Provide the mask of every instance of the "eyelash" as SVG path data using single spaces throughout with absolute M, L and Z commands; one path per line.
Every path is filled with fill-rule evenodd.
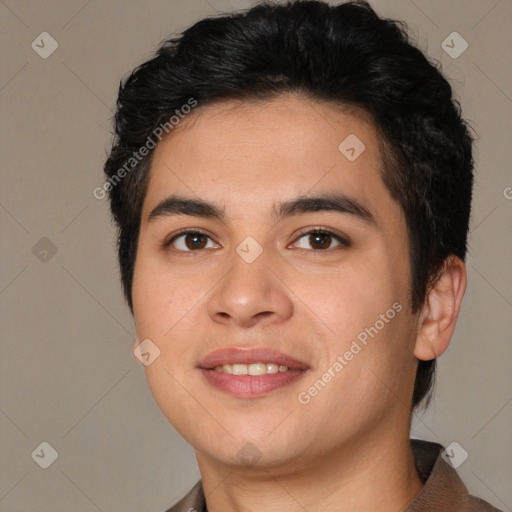
M 350 243 L 347 239 L 327 228 L 321 227 L 306 228 L 300 232 L 293 243 L 295 243 L 306 235 L 321 234 L 330 236 L 342 246 L 349 247 Z M 209 238 L 213 241 L 209 234 L 202 230 L 197 228 L 198 229 L 190 229 L 181 231 L 176 234 L 167 241 L 162 244 L 164 248 L 168 248 L 180 237 L 184 235 L 203 235 Z M 315 253 L 332 251 L 334 248 L 322 249 L 306 249 L 298 248 L 298 250 Z M 174 249 L 175 252 L 181 254 L 199 252 L 203 249 L 185 251 L 180 249 Z
M 317 227 L 309 228 L 305 228 L 299 232 L 299 234 L 296 238 L 293 243 L 295 243 L 302 238 L 307 235 L 312 235 L 317 233 L 327 235 L 331 237 L 341 245 L 345 247 L 349 247 L 350 243 L 348 239 L 336 233 L 330 229 L 323 227 L 319 226 Z M 317 252 L 326 252 L 331 251 L 335 248 L 321 249 L 299 249 L 300 250 L 316 253 Z

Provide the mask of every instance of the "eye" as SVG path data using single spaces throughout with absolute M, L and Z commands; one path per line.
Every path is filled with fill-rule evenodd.
M 183 232 L 175 236 L 164 245 L 171 246 L 180 251 L 184 251 L 188 252 L 211 248 L 215 248 L 220 247 L 207 235 L 199 231 L 186 231 L 188 232 Z
M 302 234 L 293 245 L 301 249 L 310 249 L 324 251 L 340 245 L 349 246 L 348 241 L 328 229 L 320 228 L 315 228 Z

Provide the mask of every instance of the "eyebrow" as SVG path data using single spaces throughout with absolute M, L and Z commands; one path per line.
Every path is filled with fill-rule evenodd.
M 273 212 L 273 217 L 278 221 L 295 215 L 321 211 L 336 212 L 351 215 L 371 225 L 376 225 L 375 218 L 370 210 L 353 198 L 341 193 L 330 193 L 317 196 L 301 196 L 294 199 L 274 205 Z M 148 223 L 158 218 L 176 215 L 185 215 L 216 219 L 225 222 L 225 209 L 219 206 L 199 199 L 193 199 L 178 195 L 171 195 L 160 202 L 149 214 Z

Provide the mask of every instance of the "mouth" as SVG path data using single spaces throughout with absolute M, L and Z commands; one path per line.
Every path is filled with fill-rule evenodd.
M 285 365 L 280 365 L 273 363 L 269 363 L 257 362 L 259 363 L 243 364 L 227 364 L 216 366 L 213 370 L 233 375 L 248 375 L 255 376 L 273 374 L 280 372 L 284 373 L 291 370 Z
M 240 398 L 253 398 L 262 396 L 291 384 L 302 378 L 309 369 L 308 365 L 288 355 L 270 348 L 261 347 L 249 349 L 231 348 L 214 351 L 207 355 L 197 366 L 205 378 L 207 383 L 215 388 Z

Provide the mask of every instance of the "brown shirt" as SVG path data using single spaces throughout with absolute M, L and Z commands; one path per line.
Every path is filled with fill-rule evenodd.
M 403 512 L 501 512 L 483 500 L 469 495 L 467 490 L 454 469 L 440 456 L 443 448 L 440 444 L 417 440 L 411 440 L 411 445 L 415 460 L 417 470 L 425 485 L 410 505 Z M 199 481 L 189 493 L 178 503 L 166 512 L 207 512 L 204 494 L 201 481 Z

